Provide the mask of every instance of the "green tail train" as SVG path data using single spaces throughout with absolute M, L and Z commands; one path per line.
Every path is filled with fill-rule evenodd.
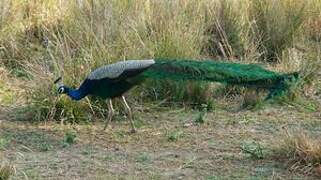
M 208 60 L 204 61 L 184 60 L 179 60 L 155 59 L 155 64 L 142 73 L 143 77 L 158 79 L 187 80 L 201 81 L 218 82 L 228 84 L 238 85 L 246 87 L 250 87 L 258 89 L 266 89 L 270 92 L 266 99 L 270 99 L 271 98 L 282 94 L 288 90 L 291 83 L 287 83 L 295 81 L 299 78 L 299 73 L 297 72 L 286 74 L 282 74 L 264 69 L 258 65 L 252 64 L 247 64 L 231 63 L 218 61 Z

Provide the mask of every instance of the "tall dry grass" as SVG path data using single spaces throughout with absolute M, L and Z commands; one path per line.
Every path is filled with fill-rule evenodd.
M 25 81 L 26 96 L 28 97 L 28 108 L 24 111 L 31 112 L 36 112 L 35 119 L 56 119 L 65 118 L 74 120 L 87 119 L 94 114 L 104 114 L 104 104 L 99 100 L 83 101 L 75 103 L 66 98 L 58 98 L 52 82 L 57 76 L 63 76 L 65 84 L 77 87 L 91 70 L 101 65 L 110 63 L 125 59 L 140 59 L 157 57 L 176 58 L 203 59 L 209 57 L 234 61 L 253 62 L 282 62 L 274 70 L 283 71 L 289 71 L 298 70 L 304 64 L 310 64 L 306 57 L 310 56 L 314 63 L 318 61 L 319 52 L 311 53 L 296 47 L 303 47 L 309 49 L 311 42 L 318 39 L 318 22 L 320 18 L 320 0 L 309 1 L 297 0 L 276 1 L 234 0 L 227 1 L 219 0 L 205 0 L 196 1 L 188 0 L 160 1 L 152 0 L 126 0 L 98 1 L 84 0 L 71 1 L 63 0 L 58 1 L 52 0 L 43 1 L 35 0 L 28 1 L 10 0 L 0 1 L 0 53 L 1 65 L 10 70 L 11 74 Z M 161 100 L 171 96 L 168 100 L 183 103 L 211 104 L 213 90 L 208 84 L 198 83 L 148 82 L 138 91 L 132 91 L 134 101 L 138 98 Z M 309 72 L 311 66 L 306 65 L 305 72 Z
M 276 158 L 284 160 L 290 165 L 290 169 L 294 171 L 300 171 L 310 175 L 313 174 L 319 176 L 321 175 L 321 150 L 320 141 L 316 138 L 314 138 L 301 131 L 288 132 L 286 129 L 284 136 L 276 142 L 276 146 L 274 147 L 274 151 Z

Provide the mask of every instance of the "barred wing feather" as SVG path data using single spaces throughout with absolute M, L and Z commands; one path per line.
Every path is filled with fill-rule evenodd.
M 88 79 L 93 80 L 98 80 L 106 78 L 113 79 L 117 78 L 122 75 L 125 71 L 137 71 L 148 68 L 149 67 L 154 64 L 155 64 L 155 61 L 152 59 L 148 60 L 131 60 L 123 61 L 108 65 L 100 67 L 89 74 Z

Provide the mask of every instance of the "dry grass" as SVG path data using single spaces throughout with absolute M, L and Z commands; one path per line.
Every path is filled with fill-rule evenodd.
M 0 180 L 9 180 L 10 176 L 14 175 L 14 168 L 12 166 L 4 165 L 0 165 Z
M 15 166 L 17 172 L 13 175 L 13 179 L 22 179 L 27 177 L 31 179 L 89 179 L 93 177 L 99 179 L 175 179 L 181 178 L 192 179 L 302 179 L 307 178 L 313 180 L 314 176 L 308 176 L 300 171 L 289 171 L 283 159 L 274 159 L 269 155 L 271 143 L 280 136 L 279 127 L 283 125 L 301 126 L 314 133 L 319 134 L 320 121 L 314 113 L 301 112 L 290 107 L 277 107 L 265 108 L 259 111 L 250 111 L 232 112 L 219 109 L 203 117 L 204 123 L 197 122 L 199 111 L 184 109 L 155 107 L 151 108 L 152 104 L 145 104 L 144 108 L 135 108 L 135 121 L 139 126 L 137 134 L 129 134 L 130 124 L 121 116 L 117 116 L 115 121 L 111 123 L 112 127 L 102 132 L 103 124 L 102 119 L 97 120 L 94 124 L 73 124 L 61 125 L 53 122 L 33 124 L 27 122 L 4 120 L 0 125 L 0 137 L 8 140 L 5 151 L 0 151 L 4 155 L 2 160 Z M 66 138 L 71 131 L 77 134 L 74 142 L 66 144 Z M 72 139 L 76 136 L 72 135 Z
M 320 166 L 321 168 L 321 148 L 320 139 L 309 136 L 307 134 L 300 131 L 294 131 L 290 133 L 286 130 L 285 136 L 278 142 L 277 153 L 279 154 L 278 158 L 282 159 L 286 159 L 289 161 L 291 170 L 295 171 L 299 170 L 307 174 L 315 173 L 317 175 L 321 176 Z
M 272 62 L 278 61 L 282 61 L 282 52 L 287 49 L 293 47 L 296 41 L 301 39 L 302 32 L 302 28 L 304 23 L 310 17 L 306 14 L 307 10 L 304 8 L 308 8 L 306 1 L 293 1 L 289 0 L 281 1 L 272 0 L 274 1 L 264 0 L 261 1 L 252 1 L 254 7 L 250 10 L 251 14 L 255 28 L 255 38 L 259 43 L 259 50 L 263 55 L 264 60 Z
M 229 59 L 246 63 L 266 60 L 283 62 L 279 65 L 270 69 L 286 72 L 298 70 L 305 64 L 306 72 L 310 72 L 309 80 L 313 81 L 313 77 L 319 69 L 312 65 L 310 59 L 317 59 L 320 53 L 302 52 L 293 47 L 297 45 L 308 46 L 304 38 L 317 36 L 316 26 L 319 18 L 316 14 L 321 12 L 315 7 L 321 3 L 316 0 L 310 3 L 301 0 L 291 1 L 255 1 L 251 0 L 241 1 L 203 0 L 195 2 L 182 0 L 168 1 L 141 0 L 135 1 L 92 1 L 88 0 L 72 2 L 68 1 L 25 1 L 7 0 L 0 3 L 1 12 L 0 17 L 0 55 L 1 63 L 14 75 L 25 82 L 26 97 L 37 120 L 62 118 L 71 119 L 85 119 L 93 113 L 100 114 L 104 112 L 100 107 L 105 105 L 101 102 L 94 100 L 90 102 L 86 101 L 75 104 L 70 102 L 66 99 L 57 99 L 52 82 L 57 76 L 63 76 L 66 85 L 78 86 L 92 69 L 101 65 L 124 59 L 139 59 L 156 57 L 202 59 L 210 56 L 219 59 Z M 212 104 L 213 87 L 203 83 L 189 83 L 185 85 L 181 83 L 157 82 L 147 84 L 137 91 L 133 91 L 134 102 L 140 99 L 163 100 L 183 104 Z M 306 35 L 303 31 L 302 27 L 308 27 L 312 30 Z M 93 107 L 93 111 L 86 112 L 89 106 Z M 314 60 L 313 64 L 318 64 L 320 60 Z

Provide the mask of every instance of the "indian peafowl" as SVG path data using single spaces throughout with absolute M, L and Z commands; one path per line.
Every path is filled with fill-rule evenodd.
M 125 106 L 131 126 L 131 131 L 134 132 L 136 131 L 134 124 L 131 110 L 123 94 L 136 85 L 140 84 L 146 78 L 160 79 L 183 80 L 218 82 L 243 86 L 248 87 L 253 87 L 259 89 L 266 89 L 270 92 L 266 99 L 268 99 L 281 94 L 289 88 L 288 81 L 294 80 L 298 79 L 298 73 L 282 74 L 267 70 L 257 65 L 251 64 L 244 64 L 223 62 L 210 60 L 202 61 L 171 59 L 152 59 L 148 60 L 131 60 L 123 61 L 108 65 L 103 66 L 91 72 L 78 89 L 73 89 L 61 84 L 58 88 L 58 93 L 63 94 L 67 94 L 72 100 L 80 100 L 88 95 L 97 96 L 107 100 L 108 110 L 108 117 L 105 124 L 104 131 L 112 119 L 114 112 L 112 101 L 113 98 L 120 97 L 124 106 Z M 56 83 L 61 79 L 58 79 L 54 82 Z

